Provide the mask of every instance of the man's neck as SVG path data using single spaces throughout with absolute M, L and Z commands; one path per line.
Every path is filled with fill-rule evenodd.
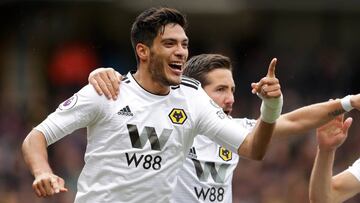
M 148 70 L 142 67 L 138 67 L 137 71 L 136 72 L 133 76 L 134 76 L 134 78 L 141 87 L 147 91 L 153 94 L 160 95 L 166 95 L 168 94 L 170 90 L 170 86 L 163 85 L 161 82 L 154 79 L 149 72 L 146 71 Z

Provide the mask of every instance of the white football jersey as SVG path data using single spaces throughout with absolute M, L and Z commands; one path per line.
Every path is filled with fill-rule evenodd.
M 171 87 L 169 94 L 164 96 L 155 95 L 146 91 L 136 82 L 131 73 L 124 78 L 120 88 L 120 97 L 116 101 L 108 100 L 103 96 L 99 96 L 91 85 L 87 85 L 72 97 L 61 104 L 58 109 L 39 125 L 35 128 L 44 134 L 48 145 L 53 143 L 77 129 L 87 127 L 87 146 L 85 154 L 85 164 L 78 180 L 78 190 L 74 202 L 170 202 L 172 192 L 176 183 L 177 171 L 181 166 L 196 135 L 203 134 L 232 150 L 236 150 L 244 140 L 249 130 L 229 119 L 222 111 L 207 95 L 200 85 L 198 81 L 184 77 L 180 85 Z
M 195 137 L 193 145 L 190 150 L 183 165 L 179 170 L 177 183 L 174 191 L 173 192 L 173 201 L 179 203 L 210 203 L 217 202 L 232 203 L 232 181 L 233 173 L 238 163 L 239 157 L 237 154 L 230 151 L 214 142 L 205 136 L 200 135 Z M 250 130 L 255 126 L 257 120 L 241 119 L 234 119 L 237 123 Z
M 360 159 L 358 159 L 353 163 L 354 164 L 347 169 L 347 170 L 356 177 L 357 180 L 360 181 Z

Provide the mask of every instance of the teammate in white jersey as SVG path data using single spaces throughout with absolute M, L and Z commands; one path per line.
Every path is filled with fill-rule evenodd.
M 281 113 L 282 97 L 279 82 L 275 75 L 276 58 L 270 63 L 267 76 L 252 85 L 252 91 L 261 95 L 263 99 L 260 118 L 251 132 L 229 118 L 222 110 L 205 92 L 197 81 L 182 76 L 183 67 L 188 55 L 188 39 L 184 30 L 186 23 L 184 16 L 174 9 L 162 8 L 151 8 L 139 15 L 132 27 L 131 36 L 138 63 L 137 71 L 128 73 L 119 90 L 124 96 L 113 102 L 97 95 L 95 90 L 90 86 L 86 86 L 72 97 L 61 104 L 59 108 L 28 134 L 23 143 L 22 147 L 24 158 L 35 178 L 33 185 L 34 190 L 39 197 L 47 197 L 66 190 L 62 179 L 53 173 L 48 162 L 47 146 L 80 128 L 87 127 L 87 146 L 85 154 L 85 165 L 78 180 L 78 190 L 74 202 L 170 202 L 172 191 L 175 187 L 177 171 L 181 166 L 196 135 L 203 134 L 236 153 L 254 159 L 262 159 L 265 153 L 275 127 L 275 122 Z
M 238 155 L 215 143 L 205 136 L 200 135 L 195 137 L 193 145 L 190 150 L 184 163 L 178 174 L 178 180 L 173 195 L 174 202 L 232 202 L 232 189 L 231 185 L 233 173 L 238 163 Z M 232 66 L 229 58 L 218 54 L 202 54 L 193 57 L 185 64 L 184 75 L 194 78 L 200 81 L 205 91 L 218 105 L 222 107 L 225 113 L 230 114 L 234 100 L 233 92 L 235 91 L 235 86 L 232 75 Z M 278 119 L 274 133 L 275 137 L 282 137 L 297 134 L 301 134 L 307 131 L 315 128 L 344 112 L 339 100 L 311 105 L 283 115 Z M 110 98 L 116 95 L 119 84 L 118 73 L 111 68 L 99 68 L 91 73 L 89 77 L 89 81 L 97 90 L 100 94 L 104 93 Z M 235 119 L 246 128 L 251 129 L 257 120 L 243 119 Z M 350 97 L 355 102 L 360 102 L 360 95 Z
M 336 150 L 346 139 L 348 130 L 352 122 L 352 118 L 347 118 L 344 122 L 342 117 L 340 117 L 335 120 L 317 129 L 318 148 L 310 180 L 309 194 L 310 196 L 310 202 L 315 203 L 320 203 L 329 202 L 334 203 L 343 202 L 360 193 L 360 158 L 351 166 L 346 170 L 334 176 L 332 174 L 334 159 Z

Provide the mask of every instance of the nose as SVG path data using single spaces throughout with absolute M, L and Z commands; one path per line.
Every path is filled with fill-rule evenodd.
M 225 100 L 225 104 L 230 105 L 232 106 L 234 102 L 234 95 L 231 91 L 229 94 L 228 92 Z
M 179 45 L 178 45 L 175 51 L 175 55 L 180 58 L 182 59 L 186 59 L 188 55 L 188 51 L 187 46 L 185 49 L 181 44 Z

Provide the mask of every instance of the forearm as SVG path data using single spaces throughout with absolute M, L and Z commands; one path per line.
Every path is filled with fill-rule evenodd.
M 291 135 L 298 134 L 302 134 L 308 131 L 316 128 L 324 124 L 333 119 L 337 116 L 344 113 L 346 111 L 341 107 L 340 99 L 315 104 L 300 108 L 291 112 L 281 115 L 277 121 L 274 133 L 274 137 L 285 137 Z
M 262 160 L 266 152 L 271 139 L 273 135 L 276 123 L 277 120 L 281 114 L 283 103 L 283 98 L 280 91 L 280 96 L 273 98 L 265 98 L 261 96 L 262 100 L 263 100 L 260 109 L 261 114 L 258 120 L 256 125 L 247 137 L 245 141 L 238 150 L 239 155 L 245 154 L 245 156 L 251 159 L 258 160 Z
M 31 172 L 35 177 L 41 174 L 46 173 L 52 173 L 52 171 L 48 162 L 48 159 L 47 146 L 45 138 L 42 133 L 36 130 L 32 130 L 25 139 L 22 145 L 22 151 L 24 159 L 29 168 Z
M 334 160 L 335 150 L 327 151 L 323 151 L 319 149 L 318 150 L 315 160 L 310 179 L 309 192 L 310 202 L 315 203 L 331 202 L 332 201 L 331 194 L 331 187 L 332 169 Z
M 272 136 L 274 128 L 275 128 L 275 123 L 270 124 L 265 122 L 260 119 L 259 119 L 253 131 L 248 135 L 246 140 L 244 142 L 240 147 L 238 151 L 239 154 L 248 158 L 256 160 L 262 160 L 265 155 Z

